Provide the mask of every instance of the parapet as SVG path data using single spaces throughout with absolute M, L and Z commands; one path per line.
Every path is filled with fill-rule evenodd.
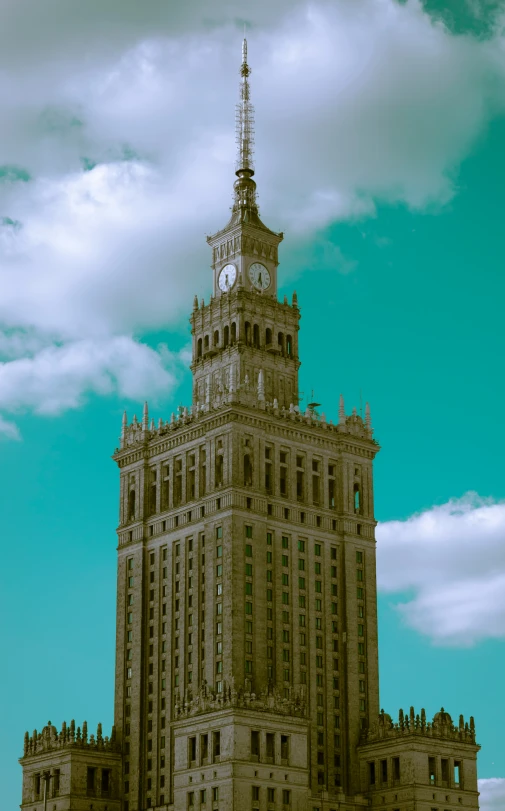
M 140 423 L 135 415 L 129 425 L 125 413 L 123 419 L 120 444 L 120 449 L 116 449 L 116 454 L 121 450 L 143 444 L 171 434 L 198 423 L 207 416 L 233 406 L 241 406 L 263 412 L 281 421 L 299 424 L 314 430 L 331 434 L 347 435 L 370 442 L 378 447 L 378 442 L 374 439 L 370 416 L 370 410 L 367 403 L 365 420 L 358 414 L 356 409 L 349 415 L 345 415 L 342 397 L 340 403 L 338 423 L 328 422 L 324 413 L 319 414 L 315 409 L 308 407 L 305 412 L 292 404 L 288 408 L 279 406 L 277 400 L 271 402 L 265 401 L 261 375 L 258 386 L 250 384 L 247 378 L 243 384 L 235 386 L 232 382 L 228 388 L 221 386 L 215 391 L 208 391 L 204 402 L 197 401 L 191 408 L 180 407 L 178 415 L 172 414 L 170 421 L 159 420 L 156 427 L 153 418 L 149 423 L 147 403 L 144 407 L 143 419 Z
M 204 683 L 199 691 L 194 695 L 189 689 L 184 698 L 180 696 L 176 698 L 175 711 L 175 719 L 194 716 L 200 714 L 230 709 L 243 709 L 294 717 L 304 719 L 306 715 L 306 701 L 304 693 L 293 691 L 289 699 L 281 697 L 277 690 L 262 693 L 258 695 L 250 691 L 250 686 L 238 691 L 226 684 L 222 693 L 217 693 Z
M 50 721 L 39 734 L 35 728 L 31 737 L 27 731 L 24 737 L 24 752 L 23 757 L 29 757 L 45 752 L 72 747 L 89 750 L 115 752 L 120 752 L 120 746 L 116 738 L 116 731 L 113 725 L 110 737 L 102 735 L 102 724 L 98 723 L 96 736 L 92 734 L 88 736 L 87 721 L 83 722 L 82 727 L 76 727 L 73 719 L 68 727 L 64 721 L 60 733 Z
M 415 713 L 414 707 L 409 707 L 411 712 L 407 713 L 400 709 L 398 723 L 393 723 L 391 717 L 382 710 L 377 720 L 367 729 L 362 731 L 360 743 L 364 744 L 384 739 L 402 738 L 409 735 L 425 736 L 431 738 L 455 740 L 476 745 L 474 717 L 470 717 L 470 722 L 465 722 L 463 715 L 459 716 L 458 727 L 453 724 L 451 716 L 443 708 L 435 714 L 431 722 L 427 722 L 425 709 L 423 707 L 420 714 Z

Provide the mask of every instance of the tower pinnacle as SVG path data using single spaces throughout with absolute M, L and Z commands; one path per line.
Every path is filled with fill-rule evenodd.
M 252 178 L 254 174 L 253 152 L 254 138 L 254 108 L 250 101 L 250 93 L 249 78 L 251 70 L 247 62 L 247 41 L 244 37 L 242 45 L 242 61 L 240 69 L 241 82 L 240 87 L 240 101 L 236 107 L 236 137 L 237 147 L 236 170 L 237 179 L 234 184 L 235 199 L 232 210 L 234 215 L 238 214 L 241 220 L 249 220 L 252 216 L 258 217 L 258 209 L 256 201 L 256 184 Z

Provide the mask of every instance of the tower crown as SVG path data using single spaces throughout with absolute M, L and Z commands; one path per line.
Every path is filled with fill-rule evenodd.
M 206 239 L 213 250 L 214 296 L 218 297 L 242 289 L 275 298 L 277 293 L 278 244 L 283 240 L 283 234 L 273 232 L 264 225 L 259 216 L 253 157 L 254 135 L 254 108 L 250 99 L 249 77 L 251 72 L 247 59 L 247 42 L 244 37 L 242 48 L 242 62 L 240 68 L 240 100 L 236 107 L 236 133 L 237 153 L 235 167 L 234 195 L 231 218 L 224 229 Z

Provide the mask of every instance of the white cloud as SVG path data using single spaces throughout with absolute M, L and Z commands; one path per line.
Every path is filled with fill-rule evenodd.
M 125 336 L 118 336 L 108 339 L 69 342 L 61 346 L 50 345 L 31 356 L 0 364 L 0 408 L 12 412 L 30 409 L 39 414 L 55 415 L 66 409 L 79 408 L 88 393 L 109 395 L 115 392 L 125 399 L 139 399 L 148 396 L 156 397 L 169 395 L 176 382 L 179 359 L 165 347 L 160 347 L 158 352 Z
M 211 277 L 209 251 L 203 235 L 225 225 L 231 200 L 234 155 L 233 110 L 238 93 L 239 34 L 231 8 L 224 0 L 213 5 L 213 19 L 208 19 L 208 5 L 167 11 L 164 3 L 144 5 L 122 0 L 113 32 L 103 3 L 89 1 L 84 15 L 59 0 L 48 0 L 41 18 L 17 31 L 15 55 L 9 31 L 21 9 L 13 2 L 0 38 L 2 57 L 10 56 L 0 77 L 0 101 L 7 124 L 0 135 L 0 150 L 10 168 L 0 179 L 0 324 L 6 332 L 20 329 L 42 343 L 89 342 L 164 326 L 180 326 L 191 306 L 193 293 L 208 291 Z M 263 219 L 273 228 L 288 229 L 301 254 L 325 226 L 341 218 L 373 216 L 377 199 L 420 207 L 444 204 L 454 194 L 454 173 L 493 115 L 505 107 L 504 37 L 499 31 L 485 40 L 453 35 L 424 11 L 420 1 L 368 0 L 275 4 L 260 0 L 251 12 L 250 54 L 253 98 L 257 107 L 257 175 Z M 349 273 L 355 263 L 335 251 L 334 270 Z
M 505 807 L 505 778 L 490 778 L 488 779 L 479 779 L 478 784 L 480 794 L 479 801 L 480 811 L 502 811 Z
M 19 430 L 17 426 L 13 423 L 7 420 L 0 415 L 0 440 L 3 438 L 13 440 L 17 440 L 21 439 Z
M 379 524 L 377 528 L 377 566 L 378 588 L 382 593 L 410 595 L 395 605 L 408 626 L 430 637 L 434 644 L 467 647 L 485 638 L 503 638 L 505 634 L 505 503 L 481 498 L 474 493 L 468 493 L 463 497 L 429 509 L 404 521 L 392 521 Z

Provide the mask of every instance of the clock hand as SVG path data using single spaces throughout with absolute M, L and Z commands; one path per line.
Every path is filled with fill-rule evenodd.
M 258 278 L 259 284 L 262 285 L 262 276 L 260 271 Z

